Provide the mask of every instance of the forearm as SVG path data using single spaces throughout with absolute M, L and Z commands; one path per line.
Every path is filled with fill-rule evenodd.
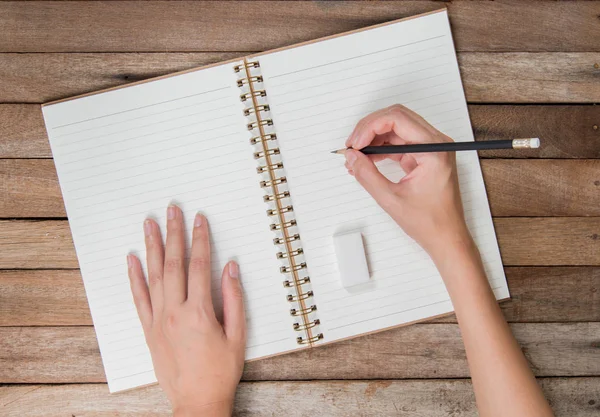
M 453 303 L 464 343 L 480 415 L 485 416 L 503 416 L 508 415 L 531 416 L 551 416 L 552 412 L 539 388 L 524 356 L 501 312 L 487 279 L 477 249 L 469 236 L 455 243 L 451 248 L 446 248 L 434 255 L 434 260 L 443 278 Z

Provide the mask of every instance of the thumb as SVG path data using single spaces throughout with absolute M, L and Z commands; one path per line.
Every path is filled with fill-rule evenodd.
M 245 312 L 241 284 L 239 278 L 239 267 L 236 262 L 230 261 L 224 268 L 222 276 L 223 316 L 224 331 L 228 339 L 238 343 L 245 343 L 246 335 L 246 327 Z
M 370 158 L 361 152 L 350 149 L 345 152 L 346 161 L 348 168 L 352 171 L 356 179 L 367 192 L 382 206 L 389 198 L 391 193 L 390 184 L 392 184 L 378 169 Z

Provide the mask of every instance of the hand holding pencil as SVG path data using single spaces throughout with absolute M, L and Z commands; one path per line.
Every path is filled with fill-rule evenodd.
M 445 145 L 453 145 L 452 139 L 438 131 L 421 117 L 403 106 L 395 105 L 370 114 L 360 121 L 346 142 L 347 149 L 343 151 L 346 158 L 346 168 L 389 215 L 434 258 L 442 255 L 449 243 L 460 241 L 467 242 L 471 240 L 464 218 L 459 188 L 455 156 L 454 152 L 375 154 L 368 155 L 358 150 L 383 146 L 410 146 L 426 144 Z M 390 182 L 377 168 L 373 162 L 389 158 L 398 162 L 407 175 L 397 183 Z

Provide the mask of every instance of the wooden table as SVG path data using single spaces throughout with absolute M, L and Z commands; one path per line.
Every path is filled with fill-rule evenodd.
M 347 2 L 190 2 L 0 1 L 0 218 L 0 382 L 0 414 L 4 416 L 168 416 L 170 406 L 157 386 L 109 396 L 41 114 L 39 103 L 180 70 L 448 6 L 471 116 L 477 139 L 541 136 L 542 149 L 516 153 L 498 151 L 481 153 L 481 162 L 512 298 L 501 306 L 557 416 L 598 416 L 600 405 L 600 107 L 592 105 L 600 101 L 600 2 L 591 1 L 484 1 Z M 359 338 L 314 350 L 255 362 L 246 367 L 236 404 L 238 415 L 337 416 L 353 415 L 474 416 L 476 412 L 465 354 L 454 317 Z

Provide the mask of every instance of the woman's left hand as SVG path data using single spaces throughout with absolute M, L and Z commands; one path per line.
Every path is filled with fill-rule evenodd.
M 244 361 L 246 334 L 245 314 L 238 265 L 231 260 L 225 267 L 222 274 L 223 313 L 223 325 L 215 317 L 211 294 L 211 267 L 208 225 L 205 217 L 198 213 L 194 221 L 190 266 L 185 265 L 184 231 L 182 213 L 178 206 L 170 206 L 167 211 L 167 231 L 166 246 L 164 250 L 159 225 L 151 219 L 144 221 L 144 229 L 147 254 L 148 280 L 147 284 L 138 258 L 128 254 L 128 269 L 133 296 L 151 354 L 157 379 L 172 404 L 175 416 L 200 415 L 220 416 L 231 415 L 236 388 L 241 377 Z

